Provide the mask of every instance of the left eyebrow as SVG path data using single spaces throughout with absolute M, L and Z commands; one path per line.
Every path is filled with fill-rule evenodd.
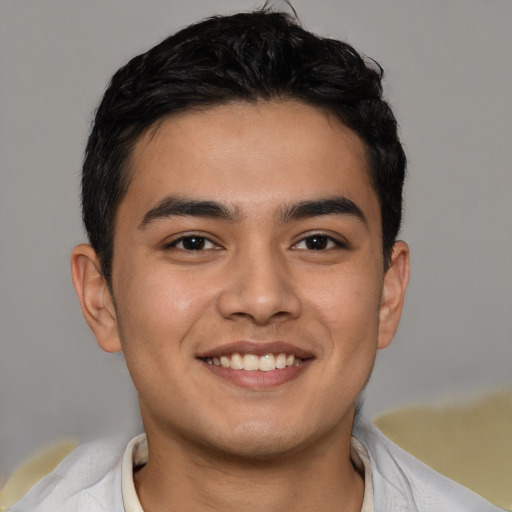
M 230 208 L 224 205 L 214 201 L 207 201 L 191 199 L 177 196 L 168 196 L 162 200 L 154 207 L 147 211 L 138 227 L 140 229 L 157 220 L 178 216 L 202 217 L 205 218 L 220 219 L 230 221 L 235 221 L 239 216 L 239 211 L 235 208 Z
M 364 223 L 367 227 L 368 222 L 366 217 L 361 209 L 351 200 L 343 196 L 336 196 L 323 199 L 303 201 L 286 207 L 278 213 L 282 222 L 287 222 L 295 220 L 300 220 L 306 218 L 327 215 L 345 215 L 352 216 Z

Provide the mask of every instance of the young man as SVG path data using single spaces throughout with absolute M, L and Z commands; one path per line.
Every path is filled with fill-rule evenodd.
M 381 71 L 377 64 L 363 60 L 349 45 L 307 33 L 284 14 L 261 11 L 207 20 L 187 28 L 127 64 L 115 74 L 99 108 L 88 143 L 83 172 L 83 216 L 91 245 L 76 246 L 72 256 L 73 280 L 84 316 L 102 348 L 108 352 L 122 351 L 138 392 L 145 433 L 123 447 L 99 443 L 79 448 L 11 510 L 16 511 L 99 510 L 113 512 L 212 511 L 489 511 L 497 509 L 466 489 L 437 474 L 390 443 L 373 426 L 355 418 L 356 401 L 370 376 L 377 350 L 388 346 L 398 326 L 409 273 L 409 247 L 396 239 L 400 227 L 405 159 L 392 113 L 382 96 Z

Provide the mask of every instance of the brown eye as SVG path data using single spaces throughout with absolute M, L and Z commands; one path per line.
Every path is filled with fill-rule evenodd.
M 168 248 L 169 247 L 180 249 L 188 251 L 199 251 L 207 249 L 212 249 L 216 247 L 210 240 L 204 237 L 196 236 L 188 236 L 186 237 L 182 237 L 169 244 Z
M 329 236 L 320 234 L 315 234 L 306 237 L 299 241 L 294 247 L 296 249 L 314 251 L 321 251 L 339 247 L 343 247 L 343 243 Z
M 315 236 L 308 237 L 305 241 L 306 247 L 310 250 L 323 250 L 327 248 L 329 240 L 328 237 L 315 235 Z

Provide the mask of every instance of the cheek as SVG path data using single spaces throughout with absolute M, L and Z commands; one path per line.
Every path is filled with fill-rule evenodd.
M 340 353 L 344 357 L 364 355 L 365 351 L 361 350 L 362 346 L 376 350 L 378 334 L 380 297 L 381 293 L 381 284 L 378 272 L 373 272 L 371 267 L 365 266 L 360 272 L 357 267 L 352 269 L 340 269 L 336 272 L 331 272 L 322 279 L 317 279 L 307 285 L 307 302 L 312 313 L 328 331 L 331 339 L 331 351 Z
M 185 270 L 179 273 L 170 271 L 166 265 L 145 267 L 135 265 L 130 269 L 123 269 L 124 280 L 117 284 L 117 299 L 118 321 L 127 350 L 132 340 L 143 339 L 144 346 L 161 347 L 173 351 L 179 348 L 181 340 L 204 312 L 206 305 L 209 301 L 208 288 L 195 282 Z
M 192 348 L 189 344 L 183 342 L 205 312 L 205 298 L 198 293 L 196 288 L 190 280 L 171 275 L 163 265 L 158 272 L 151 272 L 147 269 L 138 270 L 134 267 L 129 271 L 125 269 L 123 282 L 118 282 L 116 309 L 118 313 L 118 327 L 122 343 L 125 360 L 133 381 L 142 401 L 162 401 L 162 390 L 173 389 L 175 393 L 185 381 L 184 373 L 189 367 Z M 167 403 L 168 398 L 162 402 Z

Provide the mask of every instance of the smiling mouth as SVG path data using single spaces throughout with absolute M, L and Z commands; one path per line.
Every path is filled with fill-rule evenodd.
M 302 365 L 304 360 L 292 354 L 280 353 L 275 354 L 271 353 L 260 355 L 247 353 L 243 355 L 236 352 L 229 355 L 224 355 L 216 357 L 205 357 L 200 359 L 210 365 L 233 369 L 234 370 L 257 371 L 267 372 L 277 370 L 282 370 L 289 367 Z

